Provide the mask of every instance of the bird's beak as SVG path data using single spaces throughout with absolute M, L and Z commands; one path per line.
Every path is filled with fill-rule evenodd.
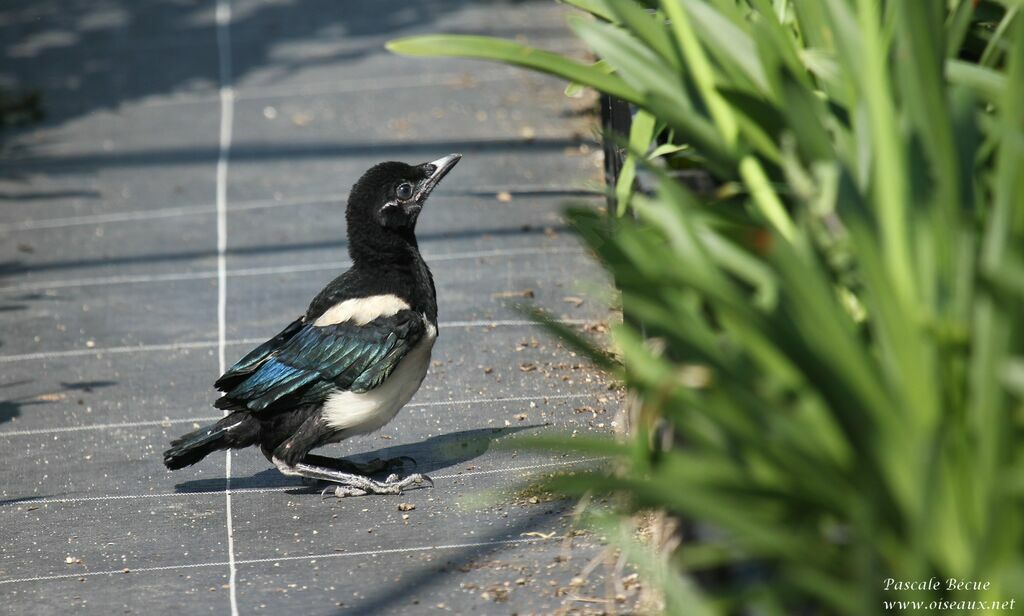
M 415 195 L 415 202 L 422 205 L 431 192 L 445 175 L 457 164 L 463 155 L 457 153 L 453 153 L 436 160 L 426 163 L 422 166 L 428 173 L 427 177 L 420 182 L 418 189 Z

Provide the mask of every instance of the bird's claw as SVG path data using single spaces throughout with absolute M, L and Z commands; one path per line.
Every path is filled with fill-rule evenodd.
M 325 501 L 329 493 L 337 498 L 343 498 L 351 496 L 362 496 L 371 492 L 362 488 L 350 485 L 337 485 L 335 486 L 330 486 L 324 489 L 321 494 L 321 501 Z
M 425 483 L 426 483 L 433 487 L 434 483 L 430 477 L 423 474 L 417 473 L 408 476 L 404 479 L 400 480 L 397 474 L 391 474 L 386 478 L 384 483 L 391 485 L 400 484 L 403 488 L 413 484 L 419 485 Z
M 335 487 L 334 492 L 335 497 L 339 498 L 343 498 L 351 496 L 360 496 L 367 495 L 368 491 L 358 487 L 342 485 Z
M 421 485 L 426 483 L 433 487 L 435 482 L 428 476 L 416 473 L 400 479 L 397 474 L 391 474 L 383 483 L 369 478 L 362 478 L 358 481 L 350 484 L 344 484 L 326 488 L 321 494 L 322 500 L 333 490 L 333 495 L 338 498 L 343 498 L 351 496 L 361 496 L 369 494 L 401 494 L 404 489 L 413 485 Z

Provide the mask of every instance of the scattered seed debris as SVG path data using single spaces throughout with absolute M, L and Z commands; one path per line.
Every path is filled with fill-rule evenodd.
M 497 602 L 507 602 L 509 594 L 509 589 L 501 586 L 494 586 L 481 593 L 481 598 Z
M 533 298 L 535 297 L 535 291 L 531 288 L 520 290 L 513 290 L 494 293 L 491 295 L 492 299 L 510 298 L 514 297 Z
M 631 590 L 639 588 L 641 586 L 639 578 L 639 574 L 633 573 L 622 579 L 623 587 L 627 590 Z

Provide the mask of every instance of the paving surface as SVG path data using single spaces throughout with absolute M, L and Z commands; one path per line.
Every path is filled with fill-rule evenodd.
M 550 49 L 573 50 L 559 6 L 545 2 L 267 0 L 8 0 L 0 10 L 0 87 L 39 88 L 47 115 L 41 123 L 0 133 L 0 590 L 6 613 L 330 613 L 547 613 L 600 603 L 572 603 L 571 596 L 605 596 L 599 574 L 570 589 L 569 582 L 602 547 L 591 537 L 565 540 L 572 504 L 515 490 L 530 476 L 595 463 L 576 455 L 523 451 L 494 444 L 515 433 L 610 431 L 617 400 L 603 381 L 508 306 L 509 296 L 530 295 L 564 319 L 594 324 L 609 316 L 598 301 L 575 301 L 606 283 L 560 222 L 559 209 L 599 175 L 588 120 L 558 82 L 487 64 L 450 60 L 411 60 L 388 55 L 382 44 L 391 37 L 439 31 L 519 36 Z M 381 432 L 333 446 L 323 453 L 359 457 L 410 455 L 437 485 L 400 496 L 320 500 L 318 489 L 279 475 L 255 449 L 213 456 L 176 474 L 163 470 L 160 454 L 170 439 L 218 416 L 211 384 L 219 370 L 298 315 L 315 292 L 346 266 L 343 211 L 345 192 L 363 170 L 381 160 L 425 161 L 458 151 L 466 157 L 435 193 L 420 221 L 421 246 L 436 276 L 442 323 L 431 372 L 413 402 Z

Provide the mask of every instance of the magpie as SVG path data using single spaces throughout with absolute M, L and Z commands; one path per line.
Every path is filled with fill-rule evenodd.
M 213 406 L 229 412 L 222 420 L 175 439 L 164 453 L 164 463 L 171 471 L 195 464 L 214 451 L 259 445 L 263 454 L 284 474 L 334 483 L 336 497 L 399 493 L 410 485 L 432 481 L 421 473 L 400 478 L 394 473 L 382 482 L 368 476 L 401 460 L 365 465 L 310 454 L 311 449 L 374 431 L 391 421 L 419 388 L 427 372 L 438 331 L 436 293 L 432 275 L 419 251 L 414 230 L 424 203 L 439 181 L 461 160 L 461 154 L 451 154 L 434 161 L 414 166 L 399 162 L 383 162 L 369 169 L 352 188 L 346 210 L 348 248 L 353 265 L 316 295 L 303 315 L 240 359 L 214 383 L 223 394 Z

